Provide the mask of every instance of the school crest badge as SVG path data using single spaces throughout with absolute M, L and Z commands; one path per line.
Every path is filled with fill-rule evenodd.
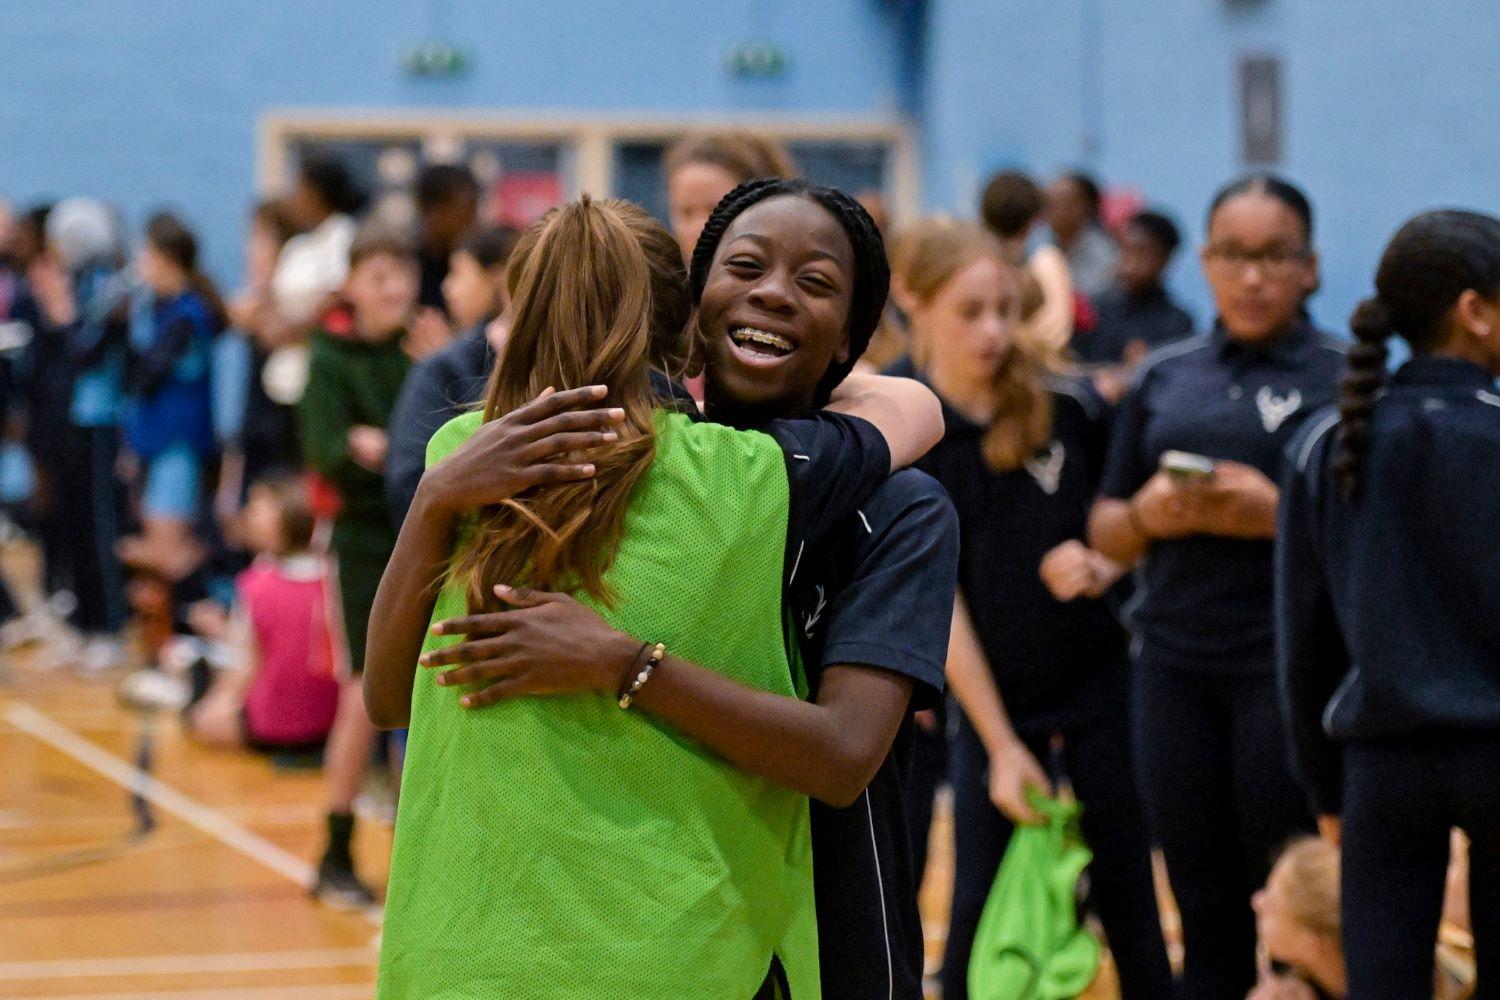
M 1054 440 L 1048 446 L 1046 452 L 1040 452 L 1024 462 L 1024 467 L 1046 494 L 1051 495 L 1056 493 L 1060 485 L 1061 476 L 1066 460 L 1065 448 L 1061 442 Z
M 1258 390 L 1255 399 L 1262 423 L 1267 433 L 1275 433 L 1285 420 L 1300 409 L 1303 400 L 1300 390 L 1294 389 L 1283 396 L 1278 396 L 1269 385 Z

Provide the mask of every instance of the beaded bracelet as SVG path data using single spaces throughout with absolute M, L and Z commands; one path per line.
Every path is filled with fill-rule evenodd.
M 646 663 L 635 677 L 627 690 L 623 691 L 618 700 L 618 707 L 623 710 L 628 710 L 636 697 L 650 679 L 655 670 L 664 658 L 666 651 L 664 643 L 658 642 L 652 648 Z

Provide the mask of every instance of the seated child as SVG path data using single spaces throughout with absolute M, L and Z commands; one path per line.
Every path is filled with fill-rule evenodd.
M 206 686 L 207 663 L 196 663 L 195 690 L 208 689 L 185 713 L 188 732 L 194 739 L 210 745 L 272 751 L 320 748 L 330 731 L 338 704 L 340 686 L 334 672 L 334 649 L 328 614 L 328 575 L 324 560 L 309 551 L 315 521 L 304 483 L 297 477 L 281 476 L 263 479 L 251 486 L 244 514 L 245 539 L 258 557 L 236 580 L 236 602 L 227 622 L 203 621 L 211 616 L 198 612 L 200 630 L 210 633 L 221 631 L 229 649 L 229 666 Z

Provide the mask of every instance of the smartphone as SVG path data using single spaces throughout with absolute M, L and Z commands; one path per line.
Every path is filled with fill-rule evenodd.
M 1169 449 L 1160 456 L 1159 467 L 1174 479 L 1186 481 L 1206 479 L 1213 475 L 1215 463 L 1211 458 L 1197 454 Z

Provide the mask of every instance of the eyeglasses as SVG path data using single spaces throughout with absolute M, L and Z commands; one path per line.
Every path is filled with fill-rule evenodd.
M 1237 247 L 1220 247 L 1210 246 L 1205 253 L 1211 265 L 1223 271 L 1237 276 L 1242 274 L 1252 266 L 1258 267 L 1267 277 L 1282 278 L 1291 276 L 1299 266 L 1306 262 L 1311 256 L 1311 250 L 1305 247 L 1297 249 L 1274 248 L 1258 251 L 1246 251 Z

